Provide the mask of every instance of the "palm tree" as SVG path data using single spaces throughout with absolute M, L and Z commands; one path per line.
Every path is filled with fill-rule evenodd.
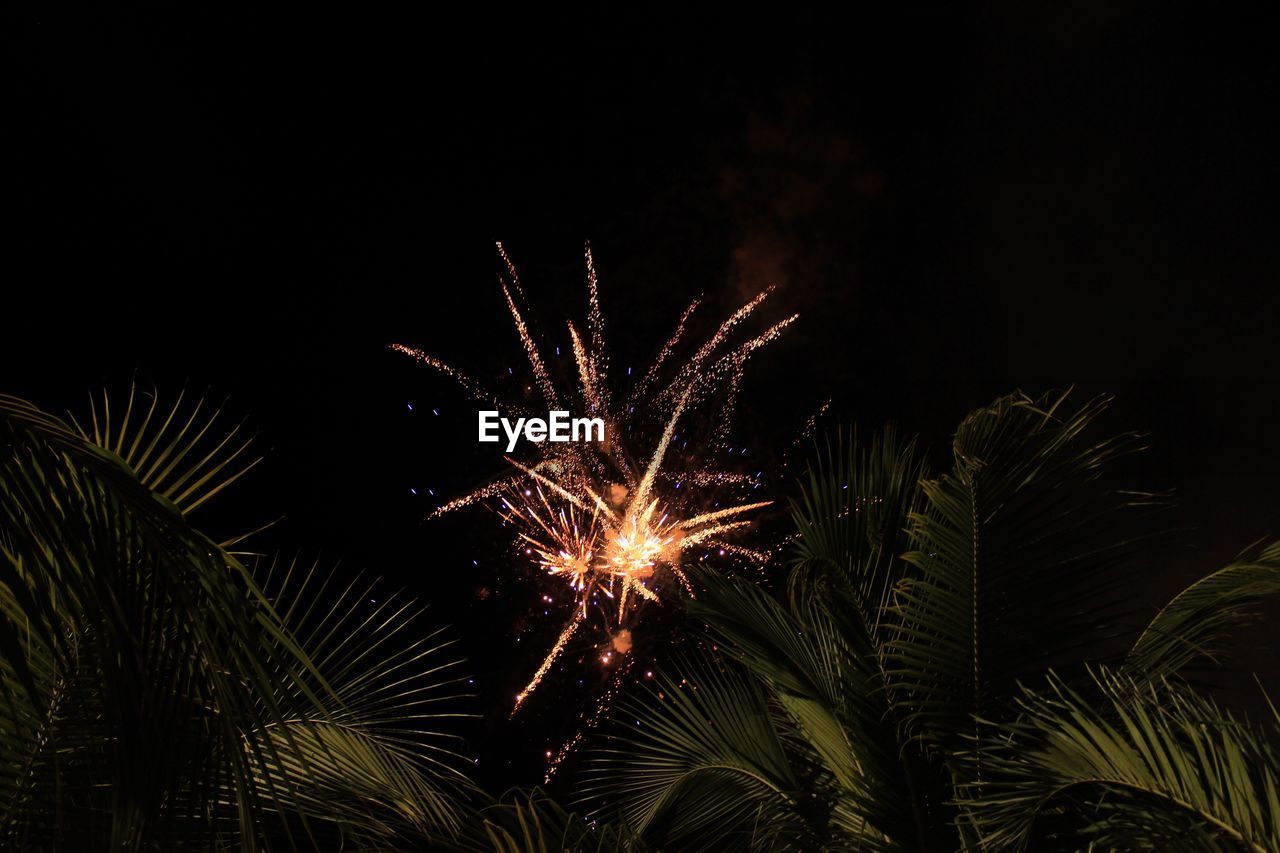
M 1114 471 L 1141 443 L 1136 435 L 1093 437 L 1104 399 L 1072 408 L 1065 393 L 1034 400 L 1019 393 L 974 412 L 957 428 L 950 471 L 930 478 L 914 445 L 889 431 L 863 446 L 855 437 L 821 453 L 791 511 L 799 536 L 785 591 L 776 596 L 749 582 L 706 575 L 689 609 L 704 621 L 714 655 L 682 665 L 623 706 L 609 746 L 598 751 L 584 781 L 584 797 L 600 817 L 616 815 L 655 846 L 683 849 L 1074 849 L 1093 845 L 1126 849 L 1280 849 L 1280 766 L 1264 734 L 1200 698 L 1178 677 L 1188 666 L 1212 658 L 1261 597 L 1280 591 L 1280 544 L 1255 549 L 1194 585 L 1162 609 L 1124 654 L 1109 654 L 1130 581 L 1124 560 L 1142 543 L 1143 517 L 1162 502 L 1158 496 L 1116 488 Z
M 21 399 L 0 395 L 0 832 L 6 849 L 115 850 L 254 849 L 268 842 L 297 847 L 418 848 L 459 833 L 471 788 L 440 725 L 458 694 L 456 667 L 438 634 L 421 631 L 412 643 L 404 639 L 421 618 L 413 603 L 374 596 L 358 581 L 327 594 L 322 573 L 292 564 L 248 564 L 192 526 L 189 515 L 255 464 L 238 428 L 223 431 L 219 412 L 179 398 L 171 407 L 132 389 L 119 406 L 104 394 L 86 427 L 51 416 Z

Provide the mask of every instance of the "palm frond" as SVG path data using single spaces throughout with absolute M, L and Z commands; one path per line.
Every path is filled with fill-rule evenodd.
M 284 763 L 273 768 L 275 787 L 293 791 L 293 805 L 318 819 L 332 822 L 344 838 L 384 847 L 421 845 L 424 839 L 444 839 L 459 833 L 468 803 L 477 793 L 465 772 L 460 740 L 448 728 L 460 718 L 472 716 L 462 710 L 470 696 L 460 662 L 443 630 L 425 627 L 422 607 L 395 593 L 385 594 L 376 581 L 357 576 L 344 578 L 338 573 L 295 561 L 273 561 L 267 569 L 262 589 L 275 602 L 285 626 L 310 656 L 330 687 L 323 693 L 319 684 L 303 685 L 282 678 L 276 702 L 285 715 L 284 725 L 272 725 L 250 735 L 268 737 Z M 324 707 L 318 712 L 308 694 L 322 695 Z
M 791 510 L 800 535 L 786 600 L 780 601 L 753 583 L 689 569 L 700 594 L 686 605 L 692 615 L 702 618 L 714 644 L 762 682 L 786 741 L 798 745 L 805 757 L 804 793 L 791 799 L 796 822 L 810 825 L 822 818 L 820 834 L 864 845 L 926 850 L 955 842 L 943 804 L 950 793 L 917 746 L 907 738 L 885 669 L 886 645 L 897 626 L 886 606 L 889 593 L 908 567 L 899 560 L 909 512 L 918 500 L 918 481 L 923 468 L 913 445 L 888 431 L 862 444 L 854 432 L 821 449 Z M 824 812 L 802 803 L 823 803 Z
M 823 772 L 809 782 L 832 807 L 830 834 L 865 840 L 872 835 L 903 849 L 928 849 L 948 834 L 942 804 L 947 796 L 919 748 L 906 736 L 877 648 L 865 646 L 865 626 L 848 616 L 856 610 L 850 586 L 829 582 L 808 590 L 793 584 L 791 601 L 785 606 L 750 582 L 703 577 L 699 598 L 687 605 L 692 613 L 703 618 L 716 645 L 761 680 L 783 714 L 788 736 L 803 743 Z
M 457 832 L 468 787 L 441 727 L 458 692 L 455 664 L 439 634 L 420 631 L 417 608 L 394 597 L 371 603 L 374 588 L 361 580 L 331 596 L 311 572 L 300 571 L 288 582 L 271 575 L 269 596 L 244 565 L 190 526 L 180 510 L 185 492 L 155 493 L 123 459 L 132 453 L 120 430 L 98 427 L 104 448 L 23 400 L 0 396 L 0 785 L 0 834 L 6 847 L 46 846 L 61 849 L 256 849 L 262 842 L 311 849 L 329 838 L 377 847 L 422 846 Z
M 834 448 L 830 443 L 819 447 L 817 457 L 808 469 L 799 498 L 792 501 L 791 514 L 797 533 L 794 578 L 803 578 L 817 570 L 834 572 L 850 585 L 856 596 L 853 601 L 870 637 L 881 622 L 890 593 L 906 567 L 899 557 L 906 551 L 908 519 L 921 502 L 919 484 L 927 470 L 913 440 L 904 440 L 890 427 L 863 443 L 855 429 L 838 435 Z
M 1124 662 L 1124 671 L 1130 675 L 1154 679 L 1174 674 L 1197 662 L 1221 663 L 1232 632 L 1257 618 L 1261 601 L 1280 593 L 1280 541 L 1248 549 L 1229 565 L 1195 582 L 1165 605 L 1150 622 L 1134 644 Z
M 104 389 L 99 396 L 90 398 L 90 418 L 86 427 L 71 419 L 75 427 L 86 440 L 118 457 L 150 491 L 173 503 L 186 516 L 254 468 L 262 459 L 252 454 L 252 439 L 243 434 L 243 423 L 223 426 L 223 408 L 211 405 L 205 397 L 189 402 L 184 391 L 170 404 L 162 404 L 158 391 L 141 391 L 132 383 L 123 399 L 114 400 L 111 391 Z
M 647 848 L 639 838 L 622 824 L 589 820 L 562 807 L 539 789 L 529 791 L 511 791 L 481 811 L 470 833 L 450 848 L 467 853 L 643 853 Z
M 1280 850 L 1280 759 L 1261 731 L 1238 721 L 1183 685 L 1168 681 L 1142 682 L 1100 671 L 1094 677 L 1103 700 L 1097 708 L 1054 677 L 1042 692 L 1027 691 L 1020 701 L 1021 715 L 1015 722 L 1001 726 L 987 750 L 984 781 L 962 793 L 986 845 L 994 849 L 1043 849 L 1048 846 L 1135 850 Z
M 7 779 L 14 786 L 0 792 L 0 830 L 13 842 L 42 837 L 61 847 L 91 849 L 97 843 L 129 848 L 149 842 L 177 846 L 196 834 L 238 832 L 252 849 L 261 801 L 272 794 L 257 783 L 256 772 L 274 759 L 269 750 L 248 755 L 241 747 L 242 732 L 263 720 L 283 720 L 273 702 L 262 708 L 260 696 L 272 696 L 277 680 L 265 675 L 271 668 L 287 679 L 324 684 L 303 650 L 293 642 L 245 568 L 186 523 L 171 502 L 157 498 L 116 455 L 84 440 L 73 428 L 24 401 L 0 395 L 0 585 L 4 590 L 0 637 L 4 679 L 0 701 L 6 749 L 23 770 Z
M 815 826 L 825 826 L 825 814 L 812 825 L 805 825 L 806 809 L 826 813 L 826 803 L 799 801 L 802 789 L 794 760 L 780 732 L 778 719 L 759 684 L 733 667 L 684 662 L 685 678 L 657 674 L 655 686 L 618 703 L 607 747 L 597 747 L 584 774 L 582 792 L 595 820 L 620 819 L 653 847 L 689 850 L 756 849 L 757 842 L 783 848 L 813 834 Z
M 1019 680 L 1085 659 L 1090 650 L 1086 643 L 1125 597 L 1118 568 L 1139 537 L 1134 526 L 1141 511 L 1159 504 L 1156 496 L 1117 490 L 1107 475 L 1110 466 L 1141 447 L 1138 436 L 1129 434 L 1093 439 L 1086 434 L 1107 404 L 1096 398 L 1072 410 L 1064 393 L 1036 400 L 1013 394 L 969 415 L 958 428 L 953 445 L 954 464 L 951 472 L 922 484 L 928 506 L 911 518 L 912 550 L 903 557 L 919 570 L 919 578 L 906 578 L 896 591 L 901 630 L 893 643 L 893 677 L 904 688 L 903 701 L 915 706 L 910 721 L 915 732 L 929 743 L 957 754 L 975 733 L 973 717 L 996 718 Z

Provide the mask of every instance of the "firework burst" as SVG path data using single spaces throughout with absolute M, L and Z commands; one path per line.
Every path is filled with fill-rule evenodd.
M 751 525 L 750 514 L 770 502 L 742 500 L 744 493 L 760 487 L 756 476 L 711 465 L 705 460 L 723 456 L 730 418 L 747 361 L 754 352 L 774 340 L 796 319 L 794 315 L 734 344 L 736 329 L 751 317 L 770 294 L 767 289 L 734 312 L 682 362 L 676 354 L 687 347 L 688 327 L 701 302 L 695 299 L 680 316 L 674 331 L 638 378 L 627 368 L 628 387 L 614 387 L 595 265 L 589 246 L 586 251 L 588 314 L 584 334 L 570 321 L 565 326 L 574 369 L 567 381 L 550 368 L 526 315 L 530 315 L 525 291 L 505 250 L 498 244 L 504 271 L 499 277 L 506 305 L 528 362 L 534 391 L 548 410 L 576 409 L 605 422 L 603 442 L 536 443 L 532 459 L 509 458 L 511 474 L 438 507 L 432 517 L 491 500 L 516 534 L 514 543 L 546 576 L 566 584 L 575 594 L 575 605 L 555 644 L 514 702 L 513 714 L 536 688 L 595 607 L 605 612 L 605 625 L 614 625 L 603 660 L 630 653 L 633 617 L 644 602 L 659 603 L 681 589 L 693 594 L 680 563 L 692 549 L 761 562 L 768 556 L 727 540 Z M 467 374 L 418 349 L 396 343 L 393 348 L 452 380 L 475 401 L 524 416 L 530 412 L 517 400 L 502 400 Z M 678 434 L 714 404 L 714 427 L 690 449 Z

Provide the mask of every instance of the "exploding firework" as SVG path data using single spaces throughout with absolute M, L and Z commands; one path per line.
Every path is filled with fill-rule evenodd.
M 613 386 L 595 265 L 589 247 L 586 252 L 588 313 L 585 335 L 570 321 L 566 333 L 573 362 L 572 379 L 559 385 L 528 322 L 526 293 L 504 249 L 498 244 L 505 271 L 499 276 L 503 295 L 532 374 L 532 386 L 548 410 L 576 409 L 604 422 L 604 441 L 532 444 L 536 456 L 526 460 L 510 458 L 511 474 L 442 505 L 432 517 L 491 500 L 516 533 L 516 545 L 549 577 L 565 583 L 575 596 L 575 606 L 555 644 L 514 702 L 513 713 L 524 703 L 596 607 L 604 612 L 607 625 L 614 625 L 603 661 L 631 652 L 631 621 L 642 602 L 658 603 L 681 588 L 693 594 L 681 565 L 686 552 L 696 549 L 762 562 L 768 556 L 727 540 L 751 525 L 750 514 L 770 502 L 741 500 L 742 493 L 759 488 L 758 476 L 709 464 L 706 460 L 722 456 L 745 365 L 754 352 L 777 338 L 796 318 L 791 316 L 736 344 L 734 331 L 755 312 L 770 294 L 766 290 L 734 312 L 683 362 L 676 355 L 687 343 L 688 326 L 701 301 L 695 300 L 683 311 L 672 334 L 638 378 L 627 368 L 628 387 Z M 418 349 L 398 344 L 392 347 L 454 381 L 474 400 L 523 416 L 529 413 L 519 400 L 503 400 L 465 373 Z M 676 447 L 680 427 L 714 402 L 712 435 L 688 448 L 688 437 Z

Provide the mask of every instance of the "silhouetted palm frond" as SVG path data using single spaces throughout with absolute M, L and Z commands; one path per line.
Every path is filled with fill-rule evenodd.
M 1134 850 L 1280 850 L 1280 759 L 1261 730 L 1238 721 L 1185 686 L 1171 681 L 1141 682 L 1099 670 L 1093 679 L 1103 701 L 1092 704 L 1052 676 L 1046 689 L 1022 695 L 1018 720 L 998 726 L 986 751 L 983 783 L 961 791 L 986 845 L 995 849 L 1035 849 L 1076 847 Z
M 998 719 L 1021 678 L 1038 676 L 1052 666 L 1069 667 L 1087 658 L 1108 616 L 1125 603 L 1127 591 L 1119 568 L 1141 536 L 1138 514 L 1159 502 L 1156 496 L 1117 489 L 1107 468 L 1141 447 L 1137 435 L 1092 438 L 1090 428 L 1107 405 L 1103 398 L 1070 409 L 1065 393 L 1034 400 L 1018 394 L 971 413 L 959 426 L 953 442 L 954 466 L 949 473 L 921 483 L 927 507 L 911 519 L 912 549 L 904 556 L 921 574 L 902 583 L 897 595 L 901 629 L 893 644 L 891 668 L 913 710 L 910 719 L 913 732 L 946 752 L 979 757 L 965 745 L 977 734 L 974 718 Z
M 621 823 L 587 819 L 562 807 L 539 789 L 529 791 L 511 791 L 495 802 L 482 809 L 466 835 L 447 847 L 465 853 L 644 853 L 648 848 Z
M 413 849 L 457 835 L 478 793 L 466 774 L 459 739 L 448 730 L 452 722 L 471 715 L 463 711 L 470 693 L 452 642 L 441 629 L 425 626 L 424 608 L 399 594 L 384 594 L 376 580 L 347 576 L 295 561 L 271 563 L 262 584 L 292 636 L 305 649 L 331 689 L 313 682 L 310 692 L 321 697 L 323 710 L 316 709 L 303 685 L 281 678 L 276 702 L 286 716 L 283 725 L 270 725 L 252 734 L 267 738 L 285 763 L 274 769 L 273 787 L 293 792 L 278 808 L 292 808 L 333 824 L 347 842 L 376 849 Z
M 461 779 L 445 771 L 447 749 L 416 742 L 429 721 L 427 697 L 451 691 L 453 678 L 435 640 L 404 643 L 409 610 L 376 610 L 371 622 L 347 595 L 330 601 L 317 634 L 287 599 L 312 591 L 284 584 L 274 602 L 244 565 L 189 525 L 183 514 L 216 489 L 206 453 L 173 480 L 144 461 L 151 429 L 148 416 L 99 426 L 88 436 L 20 399 L 0 396 L 0 828 L 4 846 L 19 849 L 254 849 L 267 839 L 311 850 L 330 837 L 385 847 L 400 843 L 404 826 L 424 837 L 457 832 Z M 196 458 L 186 442 L 212 440 L 214 448 L 228 446 L 203 428 L 158 443 L 169 461 Z M 145 467 L 141 476 L 124 458 Z
M 1124 671 L 1131 676 L 1152 679 L 1174 674 L 1197 662 L 1221 663 L 1231 632 L 1257 619 L 1262 599 L 1280 594 L 1280 541 L 1247 549 L 1231 564 L 1198 580 L 1162 607 L 1136 641 L 1124 662 Z
M 144 392 L 132 383 L 124 400 L 113 400 L 110 392 L 104 389 L 99 396 L 90 398 L 90 418 L 86 427 L 71 419 L 74 427 L 86 440 L 117 456 L 152 493 L 171 502 L 186 516 L 253 469 L 262 459 L 252 453 L 252 440 L 243 434 L 243 423 L 223 428 L 220 422 L 224 417 L 222 407 L 211 406 L 204 397 L 189 402 L 184 391 L 166 406 L 157 391 Z
M 583 795 L 598 820 L 620 819 L 653 847 L 688 850 L 783 849 L 825 827 L 806 822 L 805 809 L 827 810 L 824 803 L 800 801 L 804 760 L 784 739 L 785 722 L 771 706 L 761 686 L 736 668 L 686 661 L 681 668 L 685 677 L 656 676 L 654 686 L 618 704 L 609 745 L 597 750 L 583 780 Z

